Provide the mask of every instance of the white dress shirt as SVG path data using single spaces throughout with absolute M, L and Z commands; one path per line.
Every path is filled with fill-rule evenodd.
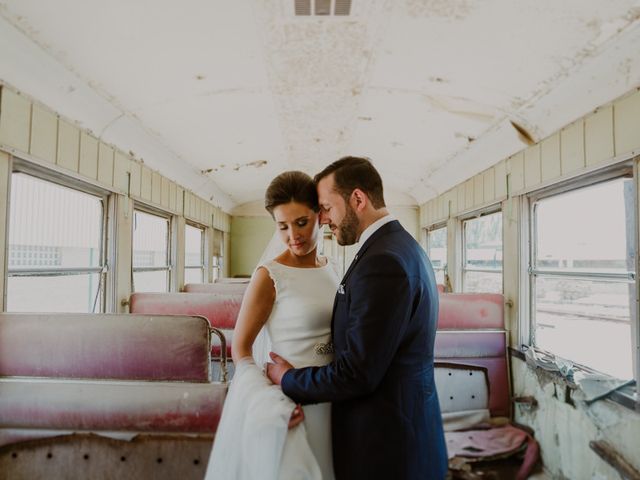
M 354 256 L 357 257 L 359 251 L 364 243 L 380 228 L 386 224 L 397 219 L 391 214 L 387 214 L 370 225 L 363 231 L 357 243 L 358 248 Z

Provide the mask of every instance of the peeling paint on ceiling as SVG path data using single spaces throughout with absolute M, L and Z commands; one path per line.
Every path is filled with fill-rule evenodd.
M 311 174 L 345 154 L 368 155 L 380 170 L 390 193 L 411 194 L 415 202 L 421 203 L 640 84 L 640 4 L 639 0 L 396 0 L 353 0 L 349 16 L 295 16 L 291 0 L 229 2 L 225 1 L 137 2 L 86 0 L 0 0 L 0 78 L 126 151 L 132 151 L 147 164 L 228 210 L 234 206 L 259 199 L 271 178 L 285 169 L 303 169 Z

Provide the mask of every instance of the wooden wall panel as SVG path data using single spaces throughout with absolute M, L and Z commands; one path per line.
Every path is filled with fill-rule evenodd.
M 524 189 L 524 153 L 520 153 L 513 156 L 508 159 L 507 166 L 509 177 L 509 193 L 512 195 Z
M 184 192 L 185 192 L 183 188 L 179 186 L 177 186 L 177 193 L 176 197 L 177 201 L 176 210 L 178 213 L 183 214 L 184 212 Z
M 560 136 L 558 132 L 550 137 L 542 141 L 541 146 L 541 173 L 542 181 L 545 182 L 558 178 L 561 174 L 560 157 Z
M 584 134 L 584 122 L 580 120 L 563 129 L 560 134 L 561 156 L 561 174 L 565 175 L 585 168 Z
M 169 209 L 170 207 L 169 201 L 170 193 L 170 182 L 168 178 L 162 176 L 161 183 L 161 205 L 165 208 Z
M 495 193 L 495 168 L 491 168 L 482 173 L 483 179 L 483 185 L 484 203 L 491 202 L 496 198 Z
M 172 211 L 176 211 L 177 200 L 176 195 L 177 197 L 177 190 L 176 185 L 174 182 L 170 182 L 169 187 L 169 207 Z
M 142 167 L 139 163 L 135 161 L 131 161 L 130 166 L 130 172 L 131 176 L 130 183 L 130 195 L 136 197 L 141 197 L 141 185 Z
M 80 136 L 80 148 L 79 169 L 79 173 L 84 176 L 93 180 L 97 180 L 98 168 L 98 140 L 91 136 L 85 132 L 82 132 Z
M 130 159 L 120 152 L 116 150 L 114 158 L 114 173 L 113 186 L 121 193 L 128 195 L 129 193 L 129 184 L 130 180 L 129 177 L 131 169 L 130 164 L 132 163 Z
M 34 103 L 32 111 L 31 132 L 29 153 L 33 156 L 37 158 L 54 164 L 56 160 L 58 131 L 58 120 L 57 116 L 48 110 Z
M 152 174 L 152 189 L 151 200 L 154 204 L 159 205 L 161 204 L 161 185 L 162 181 L 160 173 L 154 171 Z
M 613 123 L 613 107 L 610 106 L 600 109 L 585 119 L 585 153 L 586 165 L 590 166 L 614 157 L 615 153 L 614 146 Z
M 75 172 L 79 171 L 80 136 L 80 132 L 78 128 L 60 119 L 58 127 L 57 156 L 57 165 Z
M 141 198 L 150 202 L 152 198 L 152 171 L 147 167 L 143 165 L 141 171 Z
M 26 98 L 5 87 L 2 86 L 0 102 L 0 143 L 24 152 L 29 152 L 31 125 L 31 102 Z
M 527 188 L 540 184 L 541 180 L 541 168 L 540 149 L 540 145 L 536 144 L 528 148 L 524 152 L 524 181 Z
M 474 186 L 473 179 L 470 179 L 465 182 L 465 201 L 464 206 L 465 204 L 465 210 L 473 208 L 474 204 L 474 193 L 473 188 Z
M 504 160 L 495 165 L 495 199 L 503 199 L 507 194 L 507 176 L 506 161 Z
M 621 155 L 631 151 L 640 149 L 640 92 L 636 91 L 635 93 L 614 103 L 614 124 L 615 156 Z
M 98 181 L 105 185 L 113 186 L 113 178 L 114 156 L 115 150 L 110 146 L 101 142 L 100 141 L 98 152 Z
M 484 195 L 484 183 L 482 174 L 477 174 L 473 179 L 473 184 L 474 198 L 473 207 L 477 207 L 481 205 L 485 202 Z

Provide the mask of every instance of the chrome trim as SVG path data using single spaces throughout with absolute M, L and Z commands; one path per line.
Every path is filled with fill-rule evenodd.
M 227 355 L 226 338 L 223 332 L 219 329 L 215 327 L 210 327 L 210 334 L 215 334 L 220 340 L 220 377 L 219 381 L 223 383 L 227 383 L 228 376 L 227 361 Z

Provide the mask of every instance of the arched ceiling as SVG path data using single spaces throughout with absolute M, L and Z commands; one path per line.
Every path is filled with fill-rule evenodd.
M 0 80 L 23 91 L 97 135 L 226 209 L 259 199 L 270 179 L 284 169 L 301 169 L 313 174 L 330 162 L 346 154 L 370 156 L 381 172 L 390 195 L 402 203 L 421 203 L 526 146 L 510 122 L 521 125 L 536 141 L 640 84 L 640 0 L 353 0 L 349 16 L 320 15 L 295 16 L 293 0 L 192 0 L 176 1 L 84 0 L 0 0 Z

